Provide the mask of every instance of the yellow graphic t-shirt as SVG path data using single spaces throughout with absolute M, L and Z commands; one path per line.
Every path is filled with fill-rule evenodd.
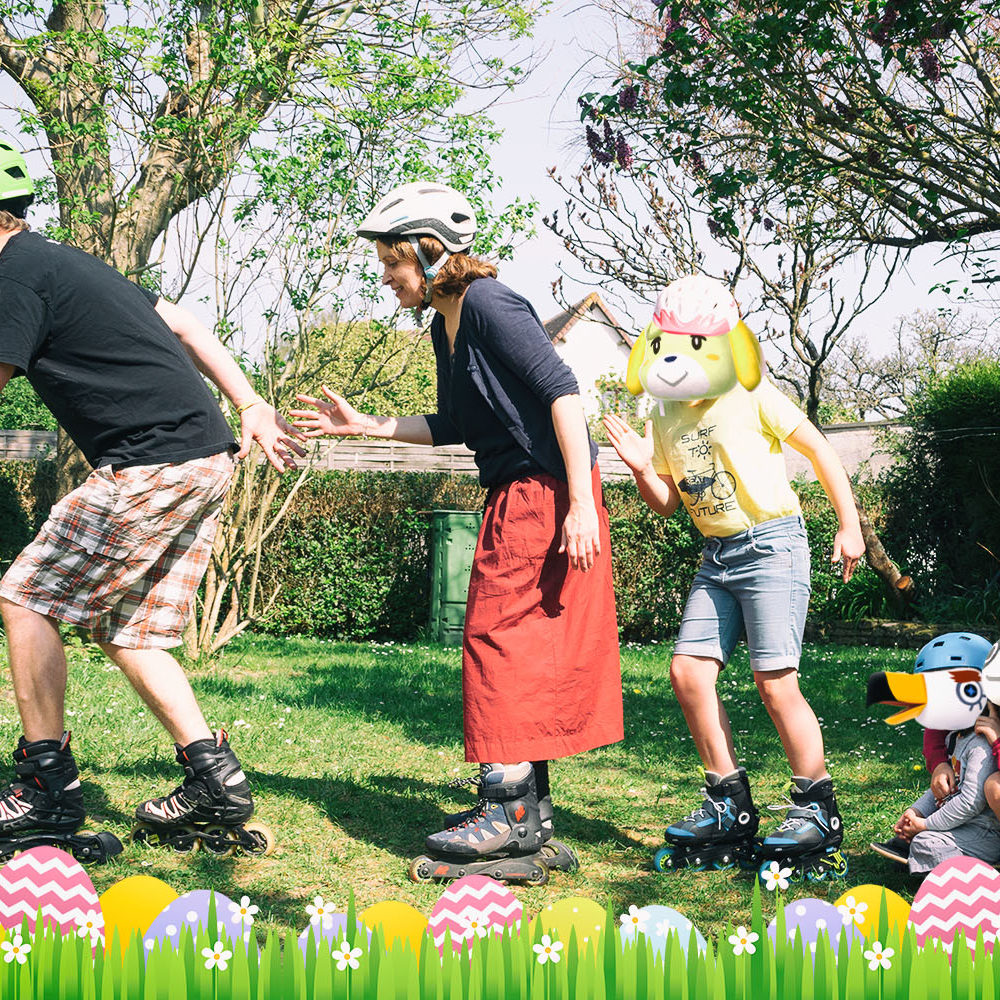
M 798 498 L 789 485 L 780 443 L 806 419 L 799 407 L 765 378 L 752 392 L 739 385 L 721 397 L 692 404 L 685 401 L 656 401 L 652 412 L 654 447 L 653 467 L 658 474 L 671 476 L 695 525 L 704 536 L 727 537 L 747 530 L 752 526 L 776 518 L 802 514 Z

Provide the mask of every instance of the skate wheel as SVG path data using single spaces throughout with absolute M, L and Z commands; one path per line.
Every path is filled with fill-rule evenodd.
M 245 833 L 249 834 L 256 846 L 250 849 L 244 848 L 245 852 L 255 857 L 265 857 L 270 855 L 274 852 L 276 845 L 276 839 L 272 831 L 265 824 L 257 822 L 250 822 L 243 827 Z
M 425 856 L 419 856 L 410 865 L 408 872 L 408 876 L 411 881 L 418 883 L 425 883 L 433 881 L 431 871 L 431 859 Z
M 196 827 L 188 825 L 176 828 L 166 842 L 177 854 L 194 854 L 202 849 L 202 841 L 199 835 L 201 831 Z
M 653 858 L 653 865 L 655 870 L 659 872 L 674 871 L 672 863 L 673 849 L 670 847 L 664 847 L 656 851 Z
M 233 828 L 222 825 L 208 825 L 198 832 L 203 835 L 199 838 L 202 849 L 207 853 L 217 857 L 232 857 L 235 853 L 240 841 L 239 835 Z
M 550 876 L 550 871 L 544 861 L 538 860 L 535 868 L 525 881 L 528 885 L 541 886 L 548 883 Z
M 159 831 L 150 824 L 141 823 L 132 828 L 131 835 L 132 843 L 147 845 L 153 847 L 163 846 L 166 842 Z

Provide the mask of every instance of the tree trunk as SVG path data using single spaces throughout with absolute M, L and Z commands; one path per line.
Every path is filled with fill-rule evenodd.
M 84 456 L 66 432 L 60 426 L 57 433 L 56 468 L 56 500 L 61 498 L 81 484 L 91 472 L 91 466 Z
M 866 547 L 866 561 L 882 580 L 889 600 L 897 615 L 903 615 L 912 599 L 913 585 L 912 578 L 901 574 L 898 568 L 887 555 L 862 505 L 855 496 L 855 502 Z

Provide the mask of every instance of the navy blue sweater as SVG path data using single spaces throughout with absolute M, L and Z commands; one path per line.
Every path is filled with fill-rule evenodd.
M 454 364 L 465 370 L 453 369 L 442 315 L 436 315 L 430 327 L 437 365 L 438 413 L 425 415 L 435 445 L 464 443 L 474 451 L 482 485 L 492 486 L 540 469 L 565 482 L 565 467 L 551 417 L 551 404 L 558 398 L 580 392 L 574 374 L 557 355 L 530 302 L 492 278 L 474 280 L 465 293 L 455 344 Z M 597 458 L 597 446 L 590 440 L 591 466 Z

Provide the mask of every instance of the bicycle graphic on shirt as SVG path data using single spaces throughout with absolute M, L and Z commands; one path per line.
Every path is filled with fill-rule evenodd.
M 709 468 L 699 473 L 689 473 L 677 483 L 679 489 L 690 496 L 693 504 L 701 503 L 706 493 L 710 493 L 716 500 L 723 501 L 731 497 L 736 491 L 736 479 L 732 474 L 724 470 L 717 472 L 713 463 Z

